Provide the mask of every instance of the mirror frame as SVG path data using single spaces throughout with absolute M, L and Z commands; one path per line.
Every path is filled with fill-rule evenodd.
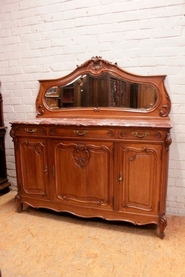
M 40 84 L 40 89 L 36 101 L 36 105 L 37 117 L 48 118 L 56 118 L 73 117 L 84 118 L 88 117 L 107 118 L 140 117 L 167 117 L 170 112 L 171 108 L 171 101 L 169 96 L 164 85 L 164 81 L 167 75 L 146 76 L 142 76 L 130 73 L 118 67 L 116 63 L 114 64 L 97 56 L 93 57 L 82 64 L 69 74 L 63 77 L 57 79 L 39 80 Z M 105 73 L 109 73 L 117 76 L 130 82 L 138 83 L 147 85 L 147 84 L 151 85 L 155 87 L 158 94 L 157 100 L 154 106 L 150 109 L 142 110 L 144 109 L 138 109 L 118 107 L 99 107 L 101 108 L 93 107 L 79 107 L 71 108 L 53 109 L 48 107 L 45 100 L 45 95 L 48 90 L 49 89 L 56 86 L 64 86 L 76 79 L 80 76 L 88 73 L 94 76 L 99 76 Z

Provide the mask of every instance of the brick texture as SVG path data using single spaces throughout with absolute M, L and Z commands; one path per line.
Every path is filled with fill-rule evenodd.
M 185 215 L 185 94 L 185 13 L 185 0 L 113 0 L 95 0 L 91 1 L 83 0 L 47 0 L 43 1 L 33 0 L 2 0 L 0 6 L 0 79 L 2 83 L 1 90 L 4 101 L 4 117 L 8 130 L 6 136 L 6 146 L 8 177 L 14 187 L 16 187 L 16 179 L 13 144 L 9 134 L 11 120 L 32 118 L 36 117 L 35 108 L 35 101 L 39 86 L 38 79 L 57 78 L 63 76 L 73 70 L 79 64 L 92 57 L 97 55 L 113 62 L 117 62 L 120 67 L 137 74 L 148 75 L 163 74 L 167 75 L 165 85 L 172 101 L 171 119 L 173 124 L 172 135 L 173 142 L 170 153 L 167 205 L 167 212 L 179 215 Z

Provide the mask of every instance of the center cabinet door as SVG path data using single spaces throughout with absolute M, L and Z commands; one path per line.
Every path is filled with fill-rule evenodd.
M 51 161 L 53 186 L 54 189 L 53 194 L 54 202 L 58 201 L 66 205 L 93 207 L 109 210 L 113 210 L 113 198 L 112 200 L 113 190 L 113 143 L 101 141 L 96 142 L 88 141 L 69 141 L 53 140 L 51 143 L 52 159 Z
M 119 210 L 124 212 L 139 213 L 143 212 L 145 214 L 150 213 L 154 214 L 158 214 L 160 194 L 160 185 L 161 181 L 160 178 L 160 174 L 162 154 L 162 146 L 159 144 L 142 143 L 125 144 L 121 143 L 119 148 L 120 164 L 119 191 Z

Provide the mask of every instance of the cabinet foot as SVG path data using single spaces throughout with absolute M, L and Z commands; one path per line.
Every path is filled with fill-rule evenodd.
M 160 214 L 159 221 L 159 236 L 162 240 L 165 236 L 165 234 L 164 229 L 165 229 L 167 225 L 167 221 L 165 215 L 166 214 L 162 214 L 161 216 Z
M 17 212 L 21 213 L 23 210 L 23 204 L 21 200 L 21 198 L 19 194 L 18 193 L 15 197 L 15 199 L 17 207 Z

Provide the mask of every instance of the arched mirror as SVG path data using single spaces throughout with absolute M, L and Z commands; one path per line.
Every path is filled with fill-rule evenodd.
M 156 87 L 152 84 L 139 83 L 135 82 L 131 82 L 112 74 L 104 73 L 99 76 L 94 76 L 88 73 L 88 74 L 81 75 L 73 81 L 63 86 L 54 86 L 48 89 L 45 94 L 45 100 L 46 106 L 50 109 L 74 108 L 79 107 L 109 107 L 113 108 L 115 107 L 128 108 L 149 110 L 156 104 L 158 97 L 158 91 Z

